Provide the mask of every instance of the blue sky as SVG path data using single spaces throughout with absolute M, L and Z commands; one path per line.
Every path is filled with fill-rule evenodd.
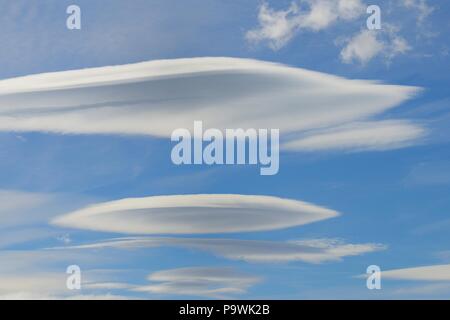
M 419 0 L 377 1 L 382 13 L 382 30 L 367 31 L 364 1 L 165 1 L 76 1 L 82 12 L 82 30 L 67 30 L 65 9 L 74 1 L 0 1 L 0 45 L 0 123 L 0 257 L 0 298 L 203 298 L 302 299 L 395 299 L 450 298 L 450 214 L 449 87 L 450 44 L 448 40 L 450 3 Z M 254 101 L 262 105 L 282 132 L 292 127 L 315 139 L 306 146 L 303 134 L 299 136 L 301 148 L 280 151 L 280 172 L 273 176 L 261 176 L 255 166 L 175 166 L 169 158 L 173 145 L 166 133 L 178 127 L 196 107 L 186 96 L 190 88 L 177 71 L 177 59 L 167 63 L 175 69 L 169 81 L 157 85 L 134 79 L 145 88 L 142 92 L 117 79 L 115 90 L 94 91 L 89 84 L 64 96 L 43 78 L 20 79 L 17 83 L 5 79 L 50 72 L 62 72 L 55 82 L 73 79 L 65 71 L 154 61 L 138 69 L 142 77 L 151 75 L 164 66 L 156 60 L 188 58 L 181 65 L 194 73 L 210 64 L 213 80 L 199 78 L 206 87 L 193 86 L 192 96 L 205 94 L 204 108 L 214 104 L 213 113 L 197 114 L 221 125 L 226 114 L 243 111 L 248 104 L 236 81 L 252 92 Z M 177 233 L 125 232 L 139 215 L 130 209 L 113 224 L 106 220 L 76 221 L 78 209 L 122 199 L 127 206 L 132 198 L 147 198 L 158 208 L 161 195 L 171 195 L 167 223 L 183 230 Z M 150 100 L 152 92 L 165 99 L 180 98 L 178 114 L 160 116 L 165 104 L 151 104 L 157 112 L 134 116 L 128 105 L 109 111 L 51 114 L 46 118 L 33 118 L 42 101 L 56 107 L 89 105 L 124 97 L 130 99 L 135 92 Z M 222 232 L 185 232 L 198 219 L 196 211 L 205 210 L 208 225 L 208 199 L 197 198 L 198 194 L 212 195 L 212 202 L 234 203 L 238 212 L 218 212 L 230 217 Z M 291 223 L 280 199 L 289 199 L 339 212 L 339 216 L 310 223 Z M 334 113 L 348 107 L 355 119 L 304 128 L 299 124 Z M 82 291 L 68 291 L 65 287 L 66 267 L 75 264 L 81 266 L 83 282 Z M 382 290 L 367 290 L 365 278 L 359 278 L 370 264 L 382 269 Z M 264 213 L 254 224 L 262 230 L 230 232 L 232 228 L 246 222 L 248 213 L 240 202 Z M 288 105 L 322 103 L 322 98 L 337 102 L 329 109 L 285 112 Z M 228 77 L 222 69 L 229 66 L 239 71 L 221 92 L 213 85 Z M 80 70 L 81 81 L 103 75 L 106 69 Z M 312 93 L 284 92 L 281 85 L 310 86 Z M 285 216 L 289 227 L 270 228 L 265 221 Z M 337 135 L 342 131 L 349 132 L 344 140 L 323 141 L 323 134 Z M 272 66 L 268 61 L 290 66 L 300 78 L 290 79 L 284 66 Z M 46 95 L 27 95 L 27 89 L 42 85 Z M 75 219 L 58 225 L 54 220 L 75 211 Z M 354 128 L 374 128 L 367 139 Z M 239 72 L 250 64 L 258 77 Z M 226 57 L 239 59 L 215 60 L 194 60 L 203 57 Z M 356 116 L 371 106 L 375 111 L 367 117 Z M 343 97 L 332 90 L 337 86 L 349 94 Z M 132 73 L 125 65 L 115 76 Z M 230 124 L 254 123 L 237 118 Z M 379 83 L 361 81 L 356 84 L 349 79 L 375 80 Z M 143 220 L 157 229 L 159 221 Z M 335 11 L 346 3 L 348 11 Z M 217 198 L 221 194 L 235 195 L 225 199 Z M 301 250 L 316 252 L 312 258 Z M 305 69 L 326 74 L 303 73 Z M 114 232 L 119 225 L 124 231 Z

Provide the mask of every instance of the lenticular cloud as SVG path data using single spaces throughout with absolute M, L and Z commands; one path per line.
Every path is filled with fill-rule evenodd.
M 52 223 L 59 226 L 89 230 L 130 234 L 196 234 L 240 232 L 274 230 L 302 225 L 338 216 L 339 214 L 335 211 L 299 201 L 266 196 L 234 195 L 188 195 L 158 196 L 142 198 L 132 198 L 98 204 L 55 218 Z
M 141 134 L 168 138 L 173 130 L 179 128 L 191 128 L 195 120 L 202 120 L 206 126 L 220 129 L 231 128 L 277 128 L 284 134 L 294 134 L 322 128 L 331 128 L 370 118 L 402 103 L 417 92 L 419 88 L 382 84 L 369 81 L 347 79 L 327 74 L 255 60 L 230 58 L 191 58 L 183 59 L 153 61 L 127 65 L 41 74 L 0 81 L 0 131 L 36 131 L 58 133 L 89 134 Z

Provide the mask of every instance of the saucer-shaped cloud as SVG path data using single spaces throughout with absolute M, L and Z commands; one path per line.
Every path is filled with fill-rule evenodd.
M 338 126 L 370 118 L 402 103 L 415 94 L 419 88 L 384 84 L 363 80 L 351 80 L 327 74 L 255 60 L 231 58 L 191 58 L 183 59 L 153 61 L 127 65 L 78 70 L 34 75 L 0 81 L 0 131 L 36 131 L 60 133 L 95 134 L 143 134 L 168 138 L 176 128 L 192 128 L 194 120 L 203 120 L 205 127 L 222 129 L 231 128 L 267 128 L 280 129 L 281 134 L 295 134 L 309 130 Z
M 146 286 L 136 287 L 134 291 L 151 293 L 155 294 L 170 295 L 197 296 L 217 298 L 224 298 L 230 295 L 245 293 L 248 288 L 256 283 L 261 282 L 259 278 L 238 272 L 231 268 L 217 267 L 213 268 L 209 267 L 196 267 L 192 268 L 186 268 L 166 270 L 153 273 L 147 279 L 155 283 Z
M 140 198 L 132 198 L 98 204 L 58 217 L 52 221 L 58 226 L 107 232 L 114 232 L 128 234 L 188 234 L 221 233 L 259 231 L 279 229 L 302 225 L 338 216 L 336 211 L 299 201 L 267 196 L 220 194 L 210 194 L 208 195 L 187 195 L 159 196 Z
M 282 242 L 272 241 L 246 240 L 228 239 L 215 239 L 173 238 L 122 238 L 109 240 L 90 244 L 60 248 L 55 249 L 101 249 L 106 248 L 125 249 L 148 248 L 163 246 L 176 247 L 206 251 L 225 258 L 233 260 L 241 260 L 249 262 L 268 263 L 273 263 L 297 261 L 301 261 L 311 263 L 319 263 L 331 261 L 338 261 L 347 256 L 355 256 L 386 249 L 384 245 L 372 243 L 358 244 L 349 244 L 339 240 L 333 239 L 318 239 Z

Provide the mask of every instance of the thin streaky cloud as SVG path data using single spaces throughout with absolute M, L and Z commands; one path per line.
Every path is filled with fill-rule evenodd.
M 296 140 L 286 142 L 282 147 L 284 150 L 293 151 L 315 151 L 334 150 L 371 151 L 395 149 L 410 146 L 426 136 L 426 130 L 419 125 L 405 121 L 380 121 L 356 123 L 349 124 L 345 126 L 322 130 L 308 134 Z
M 383 279 L 418 281 L 432 282 L 434 281 L 439 282 L 443 282 L 450 281 L 450 264 L 445 264 L 441 265 L 432 265 L 415 267 L 398 269 L 388 270 L 382 270 L 381 275 Z
M 317 264 L 318 263 L 341 261 L 344 257 L 356 256 L 379 251 L 385 250 L 387 246 L 375 243 L 353 244 L 336 239 L 314 239 L 290 241 L 272 241 L 250 240 L 222 239 L 169 238 L 154 238 L 136 237 L 134 238 L 120 238 L 82 245 L 53 248 L 53 250 L 82 249 L 80 250 L 117 249 L 137 249 L 161 247 L 178 247 L 209 252 L 213 254 L 227 259 L 244 261 L 254 263 L 283 263 L 296 261 L 300 261 Z
M 159 271 L 149 275 L 148 279 L 152 284 L 147 285 L 134 288 L 133 291 L 162 295 L 196 296 L 220 299 L 225 299 L 237 295 L 245 293 L 250 287 L 260 282 L 261 278 L 236 271 L 232 268 L 224 267 L 190 267 L 188 268 L 172 269 Z

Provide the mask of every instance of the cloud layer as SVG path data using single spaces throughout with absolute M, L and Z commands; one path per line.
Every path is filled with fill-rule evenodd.
M 304 151 L 337 150 L 385 150 L 398 148 L 412 144 L 425 136 L 425 129 L 407 122 L 401 121 L 379 121 L 377 122 L 371 122 L 355 123 L 348 125 L 325 130 L 320 130 L 288 142 L 282 146 L 285 150 L 296 151 Z
M 185 195 L 163 196 L 124 199 L 95 205 L 55 218 L 52 223 L 58 226 L 108 232 L 115 232 L 127 234 L 191 234 L 240 232 L 272 230 L 302 225 L 338 216 L 336 211 L 299 201 L 266 196 L 212 194 L 210 195 Z
M 313 130 L 338 127 L 367 120 L 404 102 L 419 92 L 418 88 L 383 84 L 360 80 L 350 80 L 322 73 L 255 60 L 228 58 L 192 58 L 188 59 L 162 60 L 127 65 L 42 74 L 0 81 L 0 131 L 33 131 L 80 134 L 141 134 L 168 138 L 174 130 L 180 128 L 192 129 L 195 120 L 202 120 L 205 127 L 222 129 L 231 128 L 279 128 L 283 137 L 288 134 L 292 137 Z M 394 131 L 392 139 L 398 139 Z
M 426 281 L 450 281 L 450 264 L 445 265 L 439 265 L 425 266 L 410 268 L 399 269 L 382 271 L 382 278 L 401 280 Z
M 108 248 L 125 249 L 148 248 L 163 246 L 168 246 L 179 247 L 204 251 L 229 259 L 260 263 L 276 263 L 296 261 L 301 261 L 311 263 L 318 263 L 334 261 L 338 261 L 347 256 L 356 256 L 385 249 L 386 247 L 380 244 L 369 243 L 363 244 L 349 244 L 339 240 L 333 239 L 315 239 L 296 241 L 279 242 L 273 241 L 242 240 L 228 239 L 205 239 L 183 238 L 144 238 L 125 238 L 113 239 L 96 243 L 69 247 L 63 249 L 97 249 Z
M 147 279 L 155 283 L 150 285 L 137 287 L 133 289 L 134 291 L 165 295 L 201 296 L 205 297 L 222 299 L 232 295 L 245 293 L 248 288 L 260 281 L 260 279 L 256 277 L 238 272 L 231 268 L 217 267 L 213 268 L 209 267 L 195 267 L 191 268 L 184 268 L 167 270 L 156 272 L 150 275 Z

